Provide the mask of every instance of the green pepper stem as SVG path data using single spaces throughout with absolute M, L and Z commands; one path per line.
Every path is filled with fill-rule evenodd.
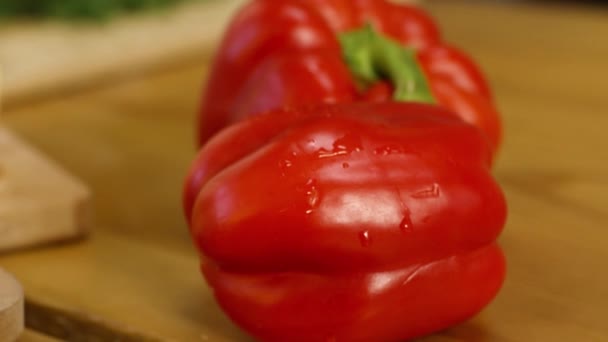
M 435 99 L 432 94 L 426 77 L 417 59 L 415 50 L 404 46 L 379 33 L 371 25 L 367 25 L 362 28 L 340 34 L 339 39 L 345 60 L 349 68 L 360 84 L 367 87 L 381 80 L 388 80 L 394 87 L 393 99 L 397 101 L 405 101 L 435 103 Z

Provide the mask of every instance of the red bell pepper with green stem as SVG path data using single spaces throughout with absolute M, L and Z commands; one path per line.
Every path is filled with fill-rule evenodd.
M 501 124 L 489 87 L 475 63 L 463 53 L 443 41 L 432 19 L 416 7 L 395 4 L 382 0 L 254 0 L 240 11 L 230 25 L 212 67 L 199 118 L 199 145 L 203 144 L 221 129 L 248 116 L 255 115 L 271 109 L 296 106 L 305 104 L 394 100 L 395 77 L 384 73 L 369 73 L 370 70 L 351 63 L 358 50 L 373 50 L 374 62 L 367 67 L 377 68 L 383 66 L 376 61 L 394 60 L 394 56 L 402 57 L 401 66 L 390 70 L 419 70 L 420 77 L 405 89 L 415 89 L 423 84 L 429 87 L 437 105 L 446 108 L 466 121 L 478 127 L 484 132 L 495 152 L 501 143 Z M 369 39 L 352 39 L 367 35 Z M 397 100 L 417 100 L 402 97 Z
M 430 104 L 386 102 L 374 103 L 328 104 L 290 109 L 281 109 L 243 120 L 215 135 L 201 150 L 184 185 L 184 205 L 193 240 L 201 254 L 202 270 L 221 307 L 239 326 L 263 341 L 401 341 L 438 331 L 468 319 L 489 303 L 500 289 L 505 273 L 505 261 L 496 242 L 505 222 L 506 206 L 502 192 L 490 174 L 491 149 L 481 131 L 457 118 L 447 110 Z

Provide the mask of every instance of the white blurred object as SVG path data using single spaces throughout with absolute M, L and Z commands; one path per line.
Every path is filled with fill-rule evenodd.
M 0 62 L 4 70 L 4 97 L 8 103 L 16 98 L 52 92 L 64 87 L 85 85 L 91 80 L 100 80 L 135 72 L 169 60 L 177 61 L 194 58 L 203 53 L 218 39 L 231 13 L 247 0 L 214 0 L 184 4 L 173 11 L 148 13 L 122 17 L 105 24 L 75 24 L 51 22 L 37 23 L 17 23 L 4 27 L 0 27 Z

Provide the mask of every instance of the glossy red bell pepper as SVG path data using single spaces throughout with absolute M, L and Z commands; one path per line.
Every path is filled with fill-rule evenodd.
M 277 110 L 243 120 L 218 133 L 202 148 L 190 171 L 184 190 L 184 205 L 193 240 L 201 255 L 202 270 L 220 305 L 239 326 L 263 341 L 374 341 L 403 341 L 443 329 L 470 318 L 490 302 L 500 289 L 505 273 L 505 261 L 496 241 L 505 223 L 506 205 L 502 192 L 490 174 L 491 149 L 481 131 L 457 118 L 449 111 L 430 104 L 385 102 L 372 103 L 331 104 Z
M 422 68 L 423 78 L 429 85 L 436 102 L 484 131 L 493 149 L 497 149 L 501 141 L 501 122 L 493 101 L 491 92 L 482 74 L 473 61 L 462 52 L 444 42 L 432 19 L 416 7 L 396 4 L 381 0 L 254 0 L 243 8 L 230 24 L 213 64 L 199 117 L 199 144 L 201 145 L 220 129 L 245 117 L 276 108 L 306 104 L 380 100 L 389 100 L 395 80 L 381 73 L 374 79 L 366 78 L 366 72 L 349 63 L 358 50 L 349 45 L 350 34 L 370 25 L 382 40 L 390 40 L 410 53 L 401 61 L 411 69 Z M 384 52 L 376 52 L 377 57 Z

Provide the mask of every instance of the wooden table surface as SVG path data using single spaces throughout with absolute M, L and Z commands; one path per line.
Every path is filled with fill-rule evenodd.
M 608 275 L 605 271 L 608 256 L 608 142 L 605 134 L 608 125 L 608 10 L 577 7 L 550 7 L 489 3 L 466 4 L 453 1 L 430 1 L 425 4 L 440 21 L 447 39 L 457 43 L 476 58 L 488 74 L 505 120 L 506 138 L 494 173 L 506 192 L 510 210 L 507 227 L 500 239 L 510 266 L 506 283 L 496 300 L 475 319 L 424 340 L 429 341 L 608 341 Z M 26 290 L 29 327 L 58 337 L 76 339 L 94 335 L 101 339 L 204 341 L 245 341 L 249 340 L 220 312 L 198 272 L 197 260 L 182 217 L 179 198 L 182 179 L 193 155 L 193 119 L 207 63 L 202 59 L 197 65 L 187 65 L 116 84 L 6 109 L 8 125 L 90 184 L 95 194 L 96 223 L 94 232 L 87 240 L 0 256 L 0 265 L 19 277 Z

